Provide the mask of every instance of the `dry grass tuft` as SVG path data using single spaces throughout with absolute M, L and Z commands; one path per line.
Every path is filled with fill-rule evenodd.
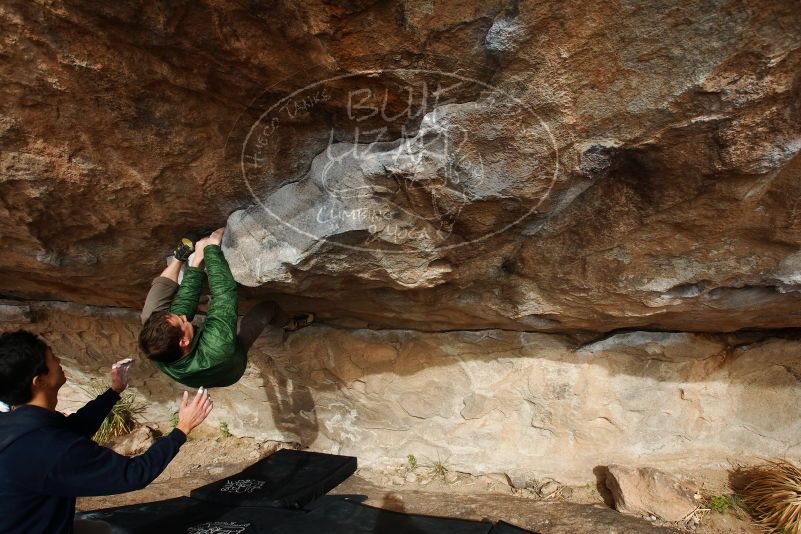
M 130 433 L 136 425 L 138 415 L 145 411 L 145 405 L 137 401 L 135 394 L 127 391 L 122 394 L 120 399 L 114 406 L 101 424 L 97 432 L 92 439 L 100 444 L 105 444 L 115 437 Z M 84 390 L 93 398 L 104 392 L 107 388 L 102 385 L 93 384 Z
M 783 460 L 767 460 L 764 464 L 739 470 L 739 476 L 745 481 L 739 492 L 752 515 L 760 526 L 769 533 L 801 534 L 801 469 Z

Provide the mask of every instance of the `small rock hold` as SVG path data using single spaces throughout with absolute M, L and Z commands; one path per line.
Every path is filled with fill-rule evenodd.
M 509 486 L 512 486 L 512 483 L 509 477 L 504 473 L 492 473 L 485 475 L 488 479 L 496 483 Z
M 562 485 L 552 479 L 543 483 L 539 488 L 538 493 L 541 498 L 546 499 L 552 496 L 558 492 Z
M 693 496 L 695 492 L 684 482 L 673 476 L 653 468 L 633 468 L 610 464 L 607 469 L 605 484 L 612 494 L 616 509 L 623 513 L 645 516 L 653 521 L 658 517 L 667 521 L 681 521 L 696 509 L 697 505 Z
M 518 489 L 523 489 L 531 485 L 531 481 L 529 477 L 519 474 L 508 474 L 509 478 L 511 482 L 512 486 Z
M 109 444 L 109 447 L 119 454 L 131 456 L 143 453 L 155 442 L 158 436 L 158 432 L 154 428 L 144 425 L 137 428 L 130 433 L 113 439 Z

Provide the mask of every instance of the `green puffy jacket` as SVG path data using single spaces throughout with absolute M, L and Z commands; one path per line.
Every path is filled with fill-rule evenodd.
M 166 374 L 176 381 L 190 387 L 222 387 L 232 385 L 240 379 L 246 368 L 246 353 L 237 342 L 237 285 L 219 245 L 207 245 L 204 250 L 204 258 L 211 298 L 205 322 L 196 328 L 190 350 L 185 356 L 175 362 L 165 363 L 156 362 L 157 366 Z M 185 315 L 190 322 L 196 313 L 204 272 L 203 268 L 187 267 L 181 284 L 173 300 L 170 311 L 177 315 Z

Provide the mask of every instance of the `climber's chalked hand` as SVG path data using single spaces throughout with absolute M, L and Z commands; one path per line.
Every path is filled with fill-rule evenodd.
M 208 244 L 215 245 L 221 245 L 222 240 L 225 231 L 225 227 L 217 229 L 208 236 Z

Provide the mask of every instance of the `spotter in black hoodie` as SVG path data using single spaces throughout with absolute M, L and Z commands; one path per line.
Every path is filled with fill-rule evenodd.
M 8 413 L 0 413 L 0 532 L 18 534 L 59 534 L 72 532 L 76 497 L 116 494 L 143 488 L 157 477 L 166 467 L 186 440 L 184 433 L 176 428 L 168 435 L 158 440 L 142 455 L 130 458 L 117 453 L 90 440 L 120 396 L 110 389 L 70 416 L 35 406 L 23 405 Z

